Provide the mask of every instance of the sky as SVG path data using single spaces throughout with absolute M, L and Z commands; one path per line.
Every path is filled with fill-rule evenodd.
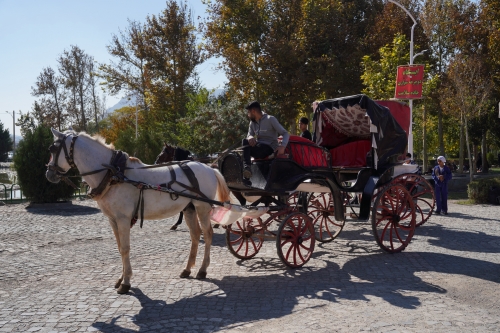
M 12 135 L 12 110 L 25 112 L 30 111 L 35 99 L 31 94 L 31 89 L 43 68 L 49 66 L 56 69 L 58 56 L 72 45 L 77 45 L 101 63 L 107 63 L 111 58 L 105 46 L 111 41 L 112 34 L 118 34 L 120 28 L 124 29 L 128 24 L 128 19 L 143 22 L 148 15 L 158 15 L 166 6 L 165 0 L 87 0 L 83 1 L 65 0 L 0 0 L 0 120 Z M 218 60 L 213 58 L 197 67 L 202 84 L 209 89 L 222 88 L 226 79 L 224 73 L 215 71 Z M 206 6 L 199 0 L 188 0 L 188 6 L 192 9 L 194 18 L 205 15 Z M 107 104 L 110 108 L 119 100 L 121 96 L 107 96 Z M 16 136 L 20 134 L 20 128 L 16 126 Z

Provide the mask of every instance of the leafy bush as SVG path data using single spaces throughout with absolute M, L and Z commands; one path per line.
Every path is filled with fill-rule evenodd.
M 488 153 L 487 154 L 487 159 L 489 166 L 494 165 L 498 164 L 496 162 L 496 158 L 494 153 L 490 152 Z
M 478 204 L 485 204 L 490 203 L 488 199 L 490 189 L 495 188 L 500 189 L 500 176 L 495 178 L 487 178 L 475 180 L 468 184 L 468 196 L 471 201 Z
M 230 98 L 224 95 L 217 98 L 209 97 L 208 91 L 202 91 L 199 94 L 191 96 L 191 103 L 188 104 L 188 113 L 186 117 L 179 120 L 178 127 L 180 128 L 179 143 L 180 146 L 200 155 L 204 155 L 222 151 L 234 144 L 240 143 L 242 139 L 247 135 L 249 120 L 241 102 L 234 97 Z
M 50 183 L 46 178 L 45 174 L 47 169 L 46 166 L 50 158 L 50 154 L 48 148 L 53 142 L 53 136 L 49 128 L 42 125 L 35 128 L 33 132 L 27 131 L 24 138 L 19 144 L 14 159 L 14 166 L 18 175 L 18 182 L 23 193 L 30 201 L 37 203 L 45 203 L 56 202 L 60 199 L 67 199 L 71 197 L 73 193 L 73 188 L 63 182 L 56 184 Z M 75 179 L 74 183 L 78 184 Z
M 0 162 L 4 162 L 7 161 L 8 153 L 8 152 L 12 150 L 13 143 L 8 129 L 4 129 L 4 126 L 2 122 L 0 122 Z

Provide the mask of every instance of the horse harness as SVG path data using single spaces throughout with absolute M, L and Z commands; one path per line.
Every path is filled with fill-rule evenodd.
M 106 174 L 97 187 L 91 190 L 88 195 L 91 199 L 103 193 L 108 184 L 112 185 L 120 182 L 120 173 L 122 176 L 126 166 L 126 162 L 128 158 L 127 154 L 121 151 L 113 150 L 112 156 L 109 164 L 102 164 L 104 168 L 99 169 L 73 176 L 67 176 L 66 173 L 70 170 L 66 171 L 59 166 L 58 165 L 58 161 L 61 151 L 64 150 L 65 158 L 71 169 L 78 169 L 74 162 L 74 146 L 78 136 L 74 134 L 71 140 L 69 151 L 68 150 L 65 143 L 68 135 L 64 135 L 63 137 L 58 139 L 49 147 L 49 151 L 56 154 L 55 155 L 54 165 L 47 165 L 48 169 L 55 172 L 56 176 L 75 189 L 79 188 L 68 178 L 73 177 L 82 177 L 108 170 Z M 55 145 L 59 143 L 59 147 Z
M 139 197 L 131 223 L 131 227 L 135 224 L 139 217 L 139 209 L 141 221 L 140 226 L 142 229 L 144 217 L 144 202 L 143 191 L 146 189 L 153 189 L 164 192 L 170 193 L 171 199 L 176 200 L 181 196 L 213 203 L 205 194 L 201 192 L 198 181 L 194 173 L 187 163 L 192 161 L 178 161 L 161 164 L 142 167 L 136 169 L 146 169 L 167 166 L 170 173 L 171 179 L 168 183 L 161 184 L 155 187 L 146 183 L 134 181 L 127 178 L 124 174 L 125 170 L 130 169 L 126 165 L 129 156 L 122 151 L 114 150 L 109 164 L 102 164 L 103 168 L 77 175 L 78 176 L 66 176 L 67 171 L 57 165 L 61 150 L 64 150 L 65 157 L 71 169 L 78 169 L 74 162 L 74 145 L 79 136 L 73 135 L 70 146 L 69 151 L 66 146 L 66 140 L 68 136 L 64 135 L 53 143 L 49 148 L 50 153 L 55 153 L 55 158 L 54 165 L 47 165 L 48 169 L 55 172 L 56 176 L 74 188 L 78 188 L 68 177 L 82 177 L 108 170 L 98 186 L 89 192 L 88 196 L 93 199 L 104 193 L 108 186 L 114 185 L 120 183 L 128 183 L 137 187 L 140 191 Z M 178 165 L 185 174 L 192 186 L 187 185 L 178 181 L 174 170 L 173 165 Z M 171 186 L 176 184 L 187 190 L 197 194 L 194 196 L 176 191 Z

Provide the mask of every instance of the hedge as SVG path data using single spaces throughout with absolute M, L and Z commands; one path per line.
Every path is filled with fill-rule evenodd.
M 14 166 L 17 172 L 17 181 L 25 197 L 32 202 L 39 203 L 47 203 L 56 202 L 62 199 L 68 199 L 72 196 L 74 191 L 72 187 L 61 181 L 57 184 L 51 183 L 47 180 L 45 174 L 47 169 L 46 165 L 51 157 L 48 148 L 54 141 L 50 128 L 40 125 L 31 132 L 27 132 L 25 136 L 18 146 L 14 159 Z M 72 178 L 73 182 L 77 185 L 79 184 L 77 179 Z
M 468 184 L 468 196 L 471 201 L 478 204 L 496 203 L 489 200 L 489 195 L 492 190 L 500 194 L 500 176 L 495 178 L 486 178 L 474 180 Z

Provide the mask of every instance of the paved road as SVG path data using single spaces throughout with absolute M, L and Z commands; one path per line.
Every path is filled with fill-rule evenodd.
M 113 286 L 121 268 L 120 259 L 109 224 L 92 201 L 78 201 L 71 207 L 27 209 L 24 205 L 0 206 L 0 332 L 82 332 L 89 331 L 112 332 L 212 332 L 216 331 L 243 332 L 486 332 L 500 331 L 500 206 L 470 206 L 450 205 L 450 215 L 434 217 L 418 230 L 410 246 L 405 252 L 394 255 L 383 253 L 375 244 L 369 223 L 349 222 L 337 241 L 317 246 L 313 259 L 302 269 L 294 270 L 285 268 L 277 257 L 273 242 L 266 242 L 255 260 L 239 261 L 226 250 L 223 229 L 215 229 L 212 259 L 207 281 L 178 278 L 187 258 L 190 241 L 185 225 L 175 232 L 168 229 L 173 220 L 147 221 L 143 229 L 133 227 L 131 260 L 134 271 L 131 293 L 117 296 Z

